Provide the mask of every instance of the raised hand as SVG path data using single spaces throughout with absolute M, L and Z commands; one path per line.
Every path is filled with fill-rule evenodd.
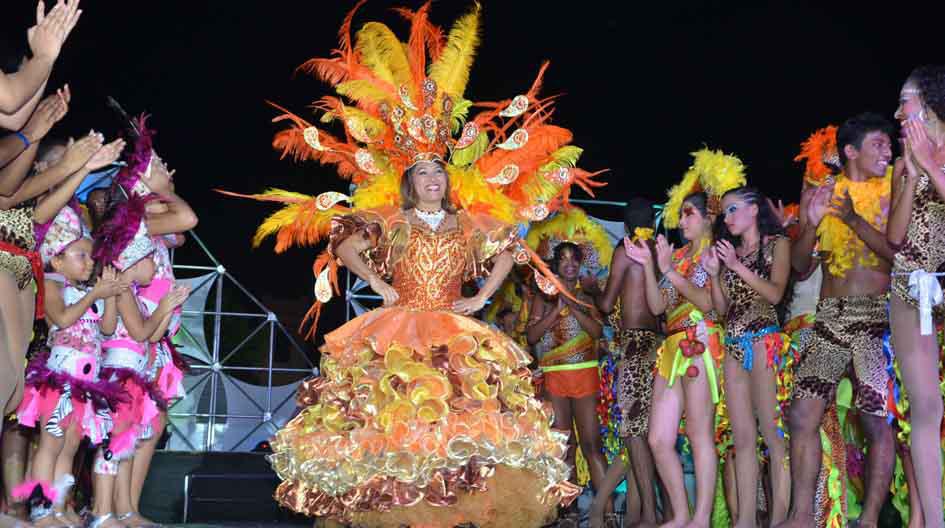
M 93 155 L 85 165 L 84 168 L 90 171 L 94 171 L 110 165 L 116 161 L 120 156 L 126 144 L 123 139 L 117 139 L 103 146 Z
M 818 226 L 824 217 L 829 212 L 830 204 L 833 195 L 834 185 L 824 185 L 816 189 L 808 204 L 807 211 L 808 221 L 812 227 Z
M 386 307 L 392 306 L 399 299 L 399 295 L 397 292 L 392 286 L 376 276 L 374 276 L 369 280 L 369 284 L 374 292 L 381 296 L 383 300 L 383 306 Z
M 189 296 L 190 292 L 190 287 L 183 285 L 176 285 L 160 300 L 160 305 L 163 305 L 166 310 L 172 310 L 185 302 Z
M 172 191 L 172 178 L 176 171 L 168 171 L 167 166 L 159 156 L 155 153 L 152 157 L 150 166 L 151 170 L 142 175 L 142 181 L 152 192 L 163 195 Z
M 656 248 L 657 265 L 661 273 L 666 274 L 672 269 L 672 255 L 675 249 L 673 244 L 669 244 L 664 235 L 659 235 L 656 240 L 655 244 Z
M 102 148 L 104 141 L 104 137 L 99 133 L 92 131 L 88 135 L 70 144 L 67 148 L 65 153 L 59 163 L 65 168 L 68 174 L 72 174 L 84 167 L 97 152 Z
M 903 158 L 904 162 L 906 183 L 911 184 L 915 184 L 918 180 L 920 173 L 915 163 L 910 143 L 907 141 L 903 141 L 904 153 Z
M 101 277 L 96 282 L 91 293 L 96 299 L 104 299 L 116 296 L 122 293 L 128 286 L 119 281 L 116 271 L 110 266 L 106 266 L 103 270 Z
M 737 253 L 735 248 L 728 240 L 720 240 L 715 245 L 715 251 L 720 262 L 730 269 L 734 269 L 739 263 Z
M 857 214 L 854 208 L 853 201 L 848 192 L 845 191 L 839 202 L 830 202 L 830 214 L 835 216 L 848 225 L 854 220 Z
M 38 105 L 22 130 L 22 133 L 33 143 L 37 142 L 47 135 L 51 128 L 65 116 L 68 111 L 68 104 L 71 98 L 67 84 L 64 89 L 61 89 L 43 99 Z
M 777 218 L 782 228 L 786 228 L 794 221 L 787 213 L 783 204 L 783 201 L 779 199 L 777 204 L 769 197 L 766 199 L 770 208 Z
M 644 266 L 652 266 L 652 254 L 649 248 L 644 241 L 631 242 L 629 238 L 625 238 L 624 245 L 625 254 L 633 261 Z
M 34 56 L 53 61 L 59 56 L 62 46 L 77 23 L 82 11 L 78 9 L 79 0 L 59 0 L 49 13 L 45 13 L 45 5 L 43 1 L 38 2 L 36 14 L 36 25 L 28 29 L 27 36 L 30 47 Z
M 715 247 L 708 247 L 702 254 L 700 260 L 701 264 L 708 274 L 713 277 L 717 277 L 721 270 L 721 262 Z
M 906 144 L 911 152 L 915 162 L 918 162 L 919 166 L 928 170 L 928 168 L 937 166 L 935 159 L 935 148 L 924 126 L 916 119 L 908 119 L 903 127 L 906 139 Z

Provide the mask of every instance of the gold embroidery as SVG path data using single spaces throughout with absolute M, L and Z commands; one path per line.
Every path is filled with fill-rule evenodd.
M 420 310 L 450 310 L 453 302 L 460 298 L 463 272 L 466 262 L 466 242 L 461 229 L 452 229 L 442 233 L 436 233 L 422 227 L 414 226 L 411 230 L 402 256 L 394 267 L 393 278 L 393 285 L 400 295 L 398 305 Z

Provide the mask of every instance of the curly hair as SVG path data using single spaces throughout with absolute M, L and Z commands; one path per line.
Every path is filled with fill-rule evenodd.
M 570 249 L 579 263 L 583 263 L 584 257 L 583 250 L 579 245 L 569 241 L 564 241 L 555 246 L 551 262 L 552 262 L 554 271 L 557 273 L 561 258 L 565 249 Z
M 926 65 L 915 68 L 909 76 L 906 82 L 911 82 L 915 84 L 919 90 L 922 100 L 926 107 L 932 111 L 940 121 L 945 121 L 945 65 Z

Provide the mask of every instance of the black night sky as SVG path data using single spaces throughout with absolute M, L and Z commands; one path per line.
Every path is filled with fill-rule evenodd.
M 573 130 L 576 144 L 584 148 L 583 169 L 611 169 L 599 198 L 621 201 L 640 194 L 659 200 L 689 165 L 688 153 L 704 145 L 739 154 L 748 166 L 749 181 L 775 197 L 797 200 L 800 167 L 792 161 L 800 142 L 813 130 L 869 109 L 892 117 L 902 80 L 918 64 L 942 62 L 942 17 L 919 3 L 900 4 L 712 1 L 668 2 L 554 2 L 493 0 L 483 4 L 482 45 L 465 95 L 471 100 L 498 100 L 526 91 L 543 59 L 552 60 L 543 95 L 562 93 L 554 121 Z M 103 103 L 112 94 L 131 112 L 150 111 L 158 150 L 176 171 L 177 190 L 200 214 L 199 235 L 227 268 L 292 326 L 312 299 L 311 263 L 316 250 L 297 249 L 273 257 L 271 243 L 252 251 L 249 242 L 254 230 L 272 206 L 217 196 L 212 188 L 254 193 L 271 186 L 311 193 L 347 189 L 330 168 L 279 160 L 268 144 L 277 128 L 268 121 L 276 114 L 263 101 L 271 99 L 305 116 L 307 104 L 328 93 L 326 85 L 293 69 L 310 57 L 327 56 L 337 43 L 337 29 L 353 2 L 329 0 L 268 2 L 82 0 L 84 14 L 56 66 L 50 86 L 72 85 L 73 105 L 69 115 L 53 134 L 74 135 L 94 128 L 114 137 L 120 123 Z M 420 0 L 371 0 L 357 15 L 354 26 L 381 19 L 405 38 L 407 27 L 389 8 L 397 6 L 418 7 Z M 25 32 L 35 5 L 31 0 L 4 1 L 3 40 L 25 43 Z M 440 0 L 433 5 L 432 19 L 447 28 L 472 2 Z M 177 252 L 177 263 L 205 263 L 196 245 L 190 244 Z M 619 210 L 595 209 L 594 214 L 619 218 Z M 330 329 L 336 316 L 328 314 L 320 327 Z

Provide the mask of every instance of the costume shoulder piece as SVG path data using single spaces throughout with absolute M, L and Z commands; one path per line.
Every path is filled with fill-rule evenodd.
M 593 197 L 593 188 L 605 185 L 576 165 L 583 150 L 571 144 L 572 132 L 550 122 L 554 98 L 538 96 L 548 64 L 542 65 L 533 84 L 506 100 L 474 103 L 465 93 L 473 60 L 480 42 L 478 5 L 458 19 L 447 34 L 429 21 L 429 1 L 416 11 L 397 9 L 411 24 L 405 43 L 384 24 L 368 21 L 353 36 L 351 30 L 357 7 L 345 18 L 339 33 L 340 45 L 329 58 L 312 58 L 298 69 L 313 74 L 331 85 L 335 93 L 320 98 L 313 107 L 321 114 L 316 124 L 275 104 L 280 113 L 273 121 L 287 123 L 287 128 L 276 134 L 272 144 L 284 157 L 334 166 L 342 178 L 352 181 L 355 189 L 351 197 L 334 191 L 312 196 L 276 189 L 245 197 L 284 204 L 282 209 L 267 218 L 256 232 L 254 245 L 275 234 L 277 253 L 295 245 L 314 245 L 329 235 L 335 217 L 401 205 L 400 184 L 405 171 L 420 160 L 443 163 L 450 179 L 450 201 L 474 218 L 489 217 L 505 224 L 526 226 L 567 205 L 572 185 L 578 185 Z M 337 292 L 337 260 L 329 248 L 315 260 L 317 302 L 310 314 L 316 318 L 320 305 Z M 541 270 L 534 254 L 531 261 Z

